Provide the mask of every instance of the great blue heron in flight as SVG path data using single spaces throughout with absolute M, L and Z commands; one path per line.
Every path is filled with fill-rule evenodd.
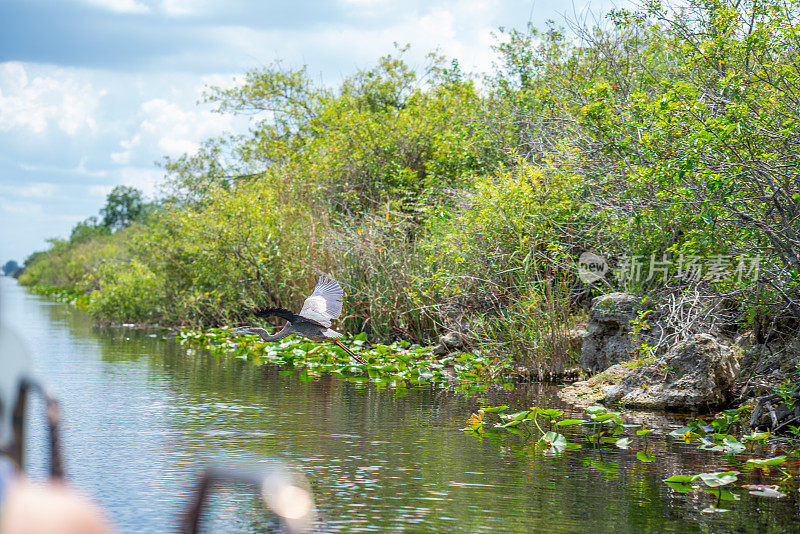
M 338 340 L 343 335 L 331 329 L 331 321 L 338 318 L 342 312 L 343 290 L 338 282 L 326 276 L 322 276 L 317 281 L 313 293 L 306 299 L 300 313 L 296 314 L 282 307 L 267 307 L 254 310 L 254 315 L 261 317 L 275 316 L 288 320 L 282 329 L 274 335 L 270 335 L 264 328 L 245 326 L 226 330 L 235 333 L 247 333 L 259 335 L 263 341 L 274 342 L 293 334 L 302 336 L 315 341 L 330 341 L 342 349 L 355 361 L 362 364 L 368 363 L 365 359 L 345 346 Z

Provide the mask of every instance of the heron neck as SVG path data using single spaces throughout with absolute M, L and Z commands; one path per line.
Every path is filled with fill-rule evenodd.
M 263 341 L 272 342 L 280 340 L 286 337 L 291 334 L 291 325 L 288 321 L 282 329 L 275 334 L 271 335 L 267 334 L 266 331 L 260 332 L 259 333 Z

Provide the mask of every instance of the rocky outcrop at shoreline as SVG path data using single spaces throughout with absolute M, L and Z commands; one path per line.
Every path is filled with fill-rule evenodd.
M 596 297 L 592 300 L 589 319 L 583 339 L 580 362 L 582 369 L 587 372 L 597 372 L 602 371 L 615 364 L 626 361 L 635 356 L 638 346 L 637 337 L 633 331 L 633 323 L 646 308 L 641 297 L 627 293 L 616 292 Z
M 723 407 L 736 397 L 741 368 L 742 348 L 724 343 L 716 337 L 706 333 L 692 335 L 657 352 L 647 348 L 656 344 L 652 341 L 663 338 L 664 327 L 660 324 L 657 313 L 640 297 L 626 293 L 611 293 L 593 299 L 581 353 L 581 366 L 585 373 L 599 373 L 585 381 L 575 383 L 561 390 L 560 396 L 566 400 L 580 404 L 595 403 L 614 404 L 638 409 L 689 412 L 707 412 Z
M 652 362 L 630 370 L 615 386 L 608 391 L 601 401 L 606 404 L 617 404 L 638 409 L 690 412 L 709 412 L 724 406 L 732 397 L 734 384 L 739 375 L 740 365 L 734 351 L 707 334 L 695 334 L 688 341 L 672 346 L 664 356 Z

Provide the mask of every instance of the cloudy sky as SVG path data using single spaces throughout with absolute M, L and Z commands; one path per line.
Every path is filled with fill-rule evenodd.
M 371 67 L 377 58 L 393 50 L 393 42 L 412 44 L 411 59 L 422 65 L 425 53 L 438 48 L 445 55 L 457 58 L 466 71 L 487 71 L 492 65 L 492 34 L 499 26 L 523 28 L 529 20 L 540 28 L 548 18 L 558 21 L 586 9 L 585 0 L 432 0 L 385 1 L 381 0 L 279 1 L 235 0 L 0 0 L 0 264 L 11 258 L 21 262 L 33 251 L 46 248 L 48 237 L 67 237 L 74 224 L 99 212 L 109 191 L 117 184 L 136 186 L 152 196 L 163 173 L 154 162 L 194 151 L 203 139 L 243 128 L 242 124 L 197 103 L 206 85 L 231 85 L 237 75 L 279 59 L 287 66 L 309 65 L 309 72 L 325 84 L 334 85 L 358 69 Z M 591 11 L 602 11 L 602 5 L 595 1 Z

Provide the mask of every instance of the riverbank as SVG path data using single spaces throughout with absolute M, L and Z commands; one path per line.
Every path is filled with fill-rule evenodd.
M 190 355 L 165 332 L 155 337 L 145 330 L 96 328 L 90 317 L 71 306 L 49 302 L 11 284 L 2 286 L 3 318 L 35 347 L 37 377 L 54 388 L 62 405 L 64 421 L 64 457 L 70 482 L 98 499 L 121 532 L 166 532 L 185 505 L 196 474 L 210 458 L 251 462 L 274 458 L 297 468 L 311 480 L 319 510 L 321 531 L 418 530 L 421 525 L 440 532 L 496 531 L 525 533 L 545 529 L 551 532 L 693 530 L 703 527 L 720 533 L 740 529 L 789 531 L 797 522 L 797 460 L 780 440 L 749 442 L 733 431 L 748 451 L 736 454 L 699 448 L 699 443 L 668 435 L 690 422 L 684 415 L 622 412 L 629 443 L 624 449 L 611 442 L 590 442 L 582 425 L 555 426 L 570 446 L 549 453 L 538 445 L 538 432 L 529 420 L 516 433 L 493 425 L 509 421 L 487 412 L 483 436 L 462 432 L 470 413 L 489 407 L 509 406 L 502 414 L 528 413 L 533 405 L 564 412 L 555 419 L 589 419 L 589 414 L 560 400 L 552 383 L 517 384 L 513 391 L 494 388 L 466 395 L 425 383 L 406 388 L 381 387 L 328 372 L 312 379 L 296 367 L 244 360 L 236 351 L 216 354 L 195 347 Z M 246 490 L 215 488 L 209 529 L 222 532 L 235 528 L 244 533 L 269 531 L 258 504 Z M 718 502 L 701 478 L 694 482 L 701 489 L 672 488 L 664 478 L 739 470 L 738 480 L 707 478 L 712 483 L 724 481 L 725 499 L 714 513 L 702 512 Z M 31 425 L 31 461 L 35 463 L 47 444 L 43 426 Z M 762 460 L 786 455 L 784 463 L 757 467 L 746 459 Z M 569 514 L 551 513 L 568 502 Z M 652 433 L 639 436 L 644 424 Z
M 120 222 L 83 221 L 70 235 L 26 260 L 21 284 L 63 288 L 100 322 L 150 323 L 199 329 L 252 323 L 252 308 L 278 305 L 298 310 L 320 273 L 333 275 L 345 288 L 345 310 L 339 330 L 389 345 L 399 339 L 436 349 L 445 359 L 450 351 L 480 354 L 489 361 L 512 360 L 511 368 L 536 380 L 560 377 L 580 363 L 586 372 L 598 372 L 600 364 L 582 361 L 587 342 L 639 362 L 640 379 L 619 399 L 643 404 L 655 380 L 681 385 L 676 368 L 712 393 L 696 403 L 705 409 L 734 399 L 713 390 L 730 389 L 731 377 L 746 368 L 763 377 L 779 370 L 773 392 L 796 391 L 796 362 L 785 366 L 770 355 L 774 347 L 795 337 L 800 323 L 800 249 L 795 178 L 800 171 L 794 139 L 800 138 L 800 116 L 792 96 L 800 91 L 793 60 L 785 51 L 796 30 L 796 10 L 741 4 L 675 12 L 653 3 L 611 13 L 608 27 L 539 32 L 531 28 L 498 32 L 496 68 L 479 79 L 435 53 L 422 69 L 407 64 L 402 48 L 331 88 L 320 86 L 301 68 L 272 65 L 247 73 L 239 86 L 209 89 L 208 100 L 222 113 L 252 116 L 251 130 L 244 135 L 210 140 L 196 153 L 165 161 L 164 196 L 146 210 L 129 209 L 111 194 L 105 212 L 121 213 Z M 592 300 L 621 291 L 653 304 L 618 324 L 618 332 L 587 331 L 588 339 L 574 332 L 593 311 Z M 705 370 L 726 379 L 705 384 L 703 374 L 680 366 L 695 353 L 720 355 Z M 729 340 L 752 338 L 756 352 L 739 362 L 729 359 Z M 681 352 L 680 345 L 691 340 L 692 354 Z

